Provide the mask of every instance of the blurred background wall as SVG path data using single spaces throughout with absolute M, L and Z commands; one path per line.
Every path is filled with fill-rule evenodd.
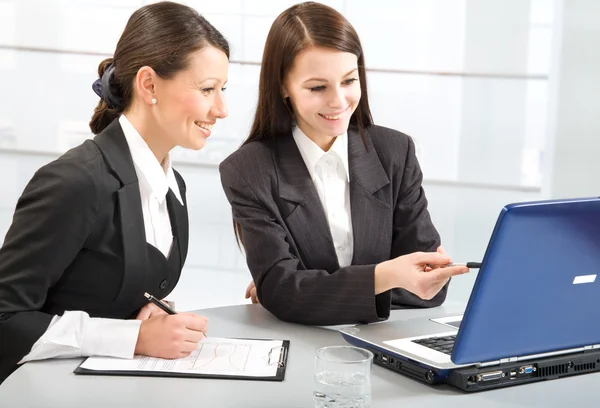
M 591 0 L 330 0 L 323 2 L 343 12 L 361 36 L 367 63 L 369 100 L 376 123 L 394 128 L 412 136 L 416 142 L 432 217 L 441 234 L 444 246 L 457 262 L 481 260 L 499 211 L 507 203 L 541 198 L 596 195 L 600 165 L 596 159 L 600 146 L 600 118 L 597 99 L 600 89 L 600 1 Z M 130 14 L 149 0 L 0 0 L 0 235 L 3 239 L 10 224 L 17 198 L 36 169 L 92 135 L 87 125 L 98 99 L 91 88 L 100 61 L 111 54 Z M 296 1 L 272 0 L 183 1 L 198 10 L 226 36 L 232 47 L 227 98 L 230 116 L 216 126 L 205 148 L 199 152 L 180 150 L 174 151 L 175 166 L 186 178 L 191 227 L 190 250 L 183 276 L 171 297 L 181 310 L 244 303 L 243 293 L 251 278 L 232 231 L 230 209 L 221 189 L 217 166 L 247 136 L 257 96 L 258 76 L 264 42 L 273 18 Z M 477 273 L 455 279 L 448 296 L 451 301 L 466 301 Z

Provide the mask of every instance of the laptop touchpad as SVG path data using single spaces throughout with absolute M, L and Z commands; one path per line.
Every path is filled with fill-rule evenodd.
M 463 317 L 463 315 L 459 315 L 455 316 L 450 316 L 441 318 L 429 319 L 433 322 L 434 322 L 457 329 L 459 328 Z

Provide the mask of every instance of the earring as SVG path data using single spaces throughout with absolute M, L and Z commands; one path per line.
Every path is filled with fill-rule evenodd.
M 151 104 L 157 104 L 157 99 L 156 98 L 152 98 L 151 102 L 153 103 Z

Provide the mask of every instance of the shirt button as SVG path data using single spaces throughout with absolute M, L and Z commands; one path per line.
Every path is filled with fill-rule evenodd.
M 326 162 L 327 165 L 332 165 L 332 160 L 331 159 L 327 159 Z
M 167 287 L 168 283 L 168 281 L 167 280 L 163 280 L 160 284 L 159 287 L 162 291 L 163 290 Z
M 338 249 L 340 251 L 344 251 L 345 249 L 345 247 L 343 246 L 338 246 L 337 250 Z

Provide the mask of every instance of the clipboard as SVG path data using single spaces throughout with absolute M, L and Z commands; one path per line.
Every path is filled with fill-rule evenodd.
M 137 369 L 130 370 L 126 369 L 91 369 L 84 367 L 89 359 L 94 359 L 104 362 L 108 362 L 107 366 L 110 367 L 111 362 L 119 363 L 132 362 L 132 360 L 127 360 L 105 357 L 88 357 L 72 372 L 79 375 L 96 375 L 119 376 L 150 377 L 200 378 L 211 379 L 243 380 L 258 381 L 284 381 L 290 344 L 289 340 L 247 339 L 237 338 L 235 339 L 225 339 L 235 341 L 266 342 L 278 341 L 281 345 L 270 347 L 264 357 L 267 366 L 276 368 L 273 375 L 255 375 L 231 374 L 207 373 L 188 371 L 184 372 L 146 369 L 141 370 Z M 166 363 L 179 361 L 184 359 L 173 360 L 157 359 L 139 356 L 135 356 L 138 358 L 144 358 Z

